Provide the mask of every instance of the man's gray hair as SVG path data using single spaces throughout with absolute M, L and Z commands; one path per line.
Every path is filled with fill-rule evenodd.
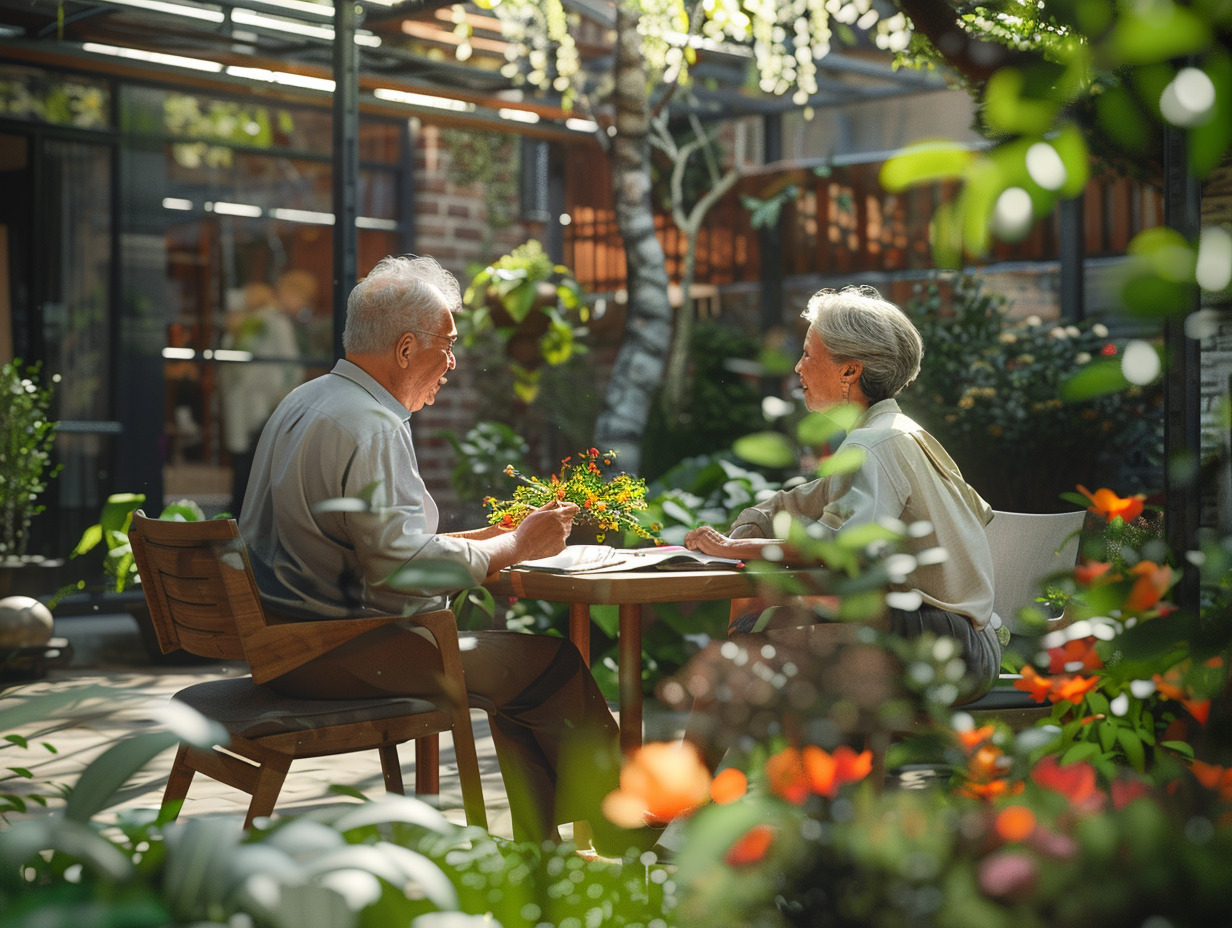
M 433 258 L 412 256 L 384 257 L 348 296 L 346 323 L 343 336 L 343 348 L 348 353 L 365 354 L 389 350 L 409 330 L 433 331 L 440 325 L 443 310 L 457 312 L 461 304 L 460 289 L 456 278 Z
M 863 364 L 860 387 L 871 403 L 896 396 L 917 377 L 923 355 L 923 342 L 917 330 L 900 308 L 883 298 L 877 290 L 869 286 L 849 286 L 840 290 L 824 289 L 813 295 L 802 315 L 836 361 L 857 360 Z

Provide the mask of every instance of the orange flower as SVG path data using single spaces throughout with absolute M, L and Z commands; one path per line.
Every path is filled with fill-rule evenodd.
M 1132 612 L 1140 612 L 1157 604 L 1172 584 L 1172 568 L 1166 565 L 1162 566 L 1150 561 L 1142 561 L 1130 568 L 1129 573 L 1137 578 L 1124 605 L 1125 609 Z
M 961 732 L 956 732 L 957 737 L 964 750 L 969 754 L 978 746 L 992 737 L 995 732 L 995 726 L 990 724 L 979 728 Z
M 1007 807 L 998 813 L 994 822 L 995 831 L 1003 841 L 1023 841 L 1031 835 L 1036 825 L 1036 816 L 1032 810 L 1023 806 L 1013 805 Z
M 1086 694 L 1099 685 L 1099 677 L 1075 675 L 1075 676 L 1057 678 L 1053 680 L 1051 698 L 1054 703 L 1061 700 L 1066 700 L 1076 705 L 1081 704 Z
M 989 800 L 1004 796 L 1017 795 L 1023 791 L 1024 786 L 1021 782 L 1011 783 L 1004 779 L 998 779 L 985 783 L 979 783 L 972 781 L 965 782 L 957 790 L 958 794 L 972 798 Z
M 708 801 L 711 777 L 696 749 L 686 742 L 657 742 L 644 745 L 627 758 L 621 770 L 619 788 L 606 796 L 602 803 L 602 811 L 609 820 L 620 827 L 637 828 L 646 825 L 664 825 L 679 816 L 689 814 Z
M 1085 694 L 1098 686 L 1100 677 L 1076 675 L 1072 676 L 1049 677 L 1041 675 L 1028 665 L 1022 669 L 1022 677 L 1014 682 L 1015 687 L 1029 694 L 1036 702 L 1050 701 L 1054 703 L 1062 700 L 1066 700 L 1076 705 L 1081 703 Z
M 1223 801 L 1232 801 L 1232 768 L 1221 767 L 1197 760 L 1193 760 L 1190 765 L 1191 770 L 1197 780 L 1206 788 L 1218 792 Z
M 1043 703 L 1049 699 L 1052 687 L 1052 680 L 1037 673 L 1030 665 L 1022 667 L 1021 678 L 1014 681 L 1014 687 L 1028 693 L 1037 702 Z
M 833 799 L 842 785 L 862 779 L 872 771 L 872 751 L 865 751 L 858 754 L 850 746 L 842 745 L 831 754 L 816 746 L 809 745 L 802 749 L 788 748 L 773 756 L 766 763 L 766 773 L 771 792 L 795 804 L 802 804 L 811 793 Z
M 758 862 L 764 858 L 773 841 L 774 829 L 768 824 L 758 824 L 749 829 L 744 835 L 735 842 L 725 855 L 725 862 L 731 866 L 742 866 Z
M 1081 484 L 1076 488 L 1093 503 L 1088 507 L 1089 511 L 1110 521 L 1115 518 L 1121 518 L 1127 522 L 1134 520 L 1143 512 L 1145 495 L 1139 494 L 1129 498 L 1120 498 L 1111 490 L 1104 488 L 1099 489 L 1093 494 Z
M 767 760 L 765 770 L 770 790 L 775 794 L 794 804 L 802 804 L 809 794 L 808 774 L 806 770 L 801 752 L 794 748 L 787 748 Z
M 500 524 L 501 528 L 510 529 L 515 528 L 515 522 L 512 514 L 506 513 L 502 518 L 499 524 Z
M 747 776 L 740 770 L 734 767 L 725 769 L 716 775 L 710 785 L 710 799 L 718 804 L 728 804 L 742 797 L 747 791 Z
M 815 746 L 808 746 L 803 749 L 802 754 L 811 792 L 831 799 L 836 796 L 840 787 L 846 783 L 858 781 L 868 776 L 872 768 L 872 752 L 867 750 L 858 754 L 848 745 L 840 745 L 832 755 Z

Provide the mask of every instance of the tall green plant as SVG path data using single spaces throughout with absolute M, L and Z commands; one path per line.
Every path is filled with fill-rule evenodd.
M 940 441 L 963 469 L 964 476 L 995 508 L 1024 511 L 1058 511 L 1060 494 L 1078 484 L 1118 486 L 1134 492 L 1153 490 L 1161 481 L 1162 405 L 1158 387 L 1133 387 L 1121 392 L 1064 400 L 1063 385 L 1108 359 L 1119 360 L 1124 346 L 1101 323 L 1047 323 L 1036 317 L 1012 318 L 1010 300 L 987 289 L 979 279 L 963 275 L 935 279 L 920 296 L 905 307 L 922 336 L 926 350 L 918 380 L 900 396 L 900 403 Z
M 0 366 L 0 558 L 20 558 L 26 554 L 30 521 L 46 507 L 38 499 L 60 468 L 51 461 L 57 425 L 51 418 L 53 388 L 39 384 L 40 364 L 24 365 L 20 358 Z

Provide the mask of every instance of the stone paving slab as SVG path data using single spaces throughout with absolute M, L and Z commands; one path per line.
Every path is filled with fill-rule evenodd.
M 241 675 L 247 671 L 243 664 L 214 662 L 197 666 L 163 667 L 73 667 L 52 669 L 43 679 L 9 687 L 0 693 L 0 709 L 10 697 L 67 691 L 97 685 L 105 693 L 58 719 L 20 726 L 17 732 L 32 739 L 28 751 L 6 744 L 0 747 L 0 770 L 12 766 L 26 767 L 35 774 L 35 785 L 51 782 L 72 785 L 83 768 L 124 736 L 161 729 L 160 713 L 175 692 L 200 682 Z M 289 814 L 357 800 L 331 793 L 331 785 L 353 786 L 374 800 L 384 793 L 378 753 L 370 752 L 298 760 L 291 766 L 274 814 Z M 508 837 L 512 835 L 508 805 L 485 712 L 471 712 L 491 833 Z M 168 749 L 121 788 L 117 805 L 101 817 L 106 822 L 121 810 L 158 807 L 175 753 Z M 193 781 L 181 817 L 215 815 L 244 816 L 248 795 L 200 775 Z M 441 796 L 427 798 L 451 820 L 463 824 L 465 820 L 451 737 L 441 735 Z M 408 791 L 414 784 L 414 747 L 409 744 L 399 750 Z M 26 781 L 7 780 L 0 789 L 14 793 L 30 787 Z M 54 755 L 38 746 L 44 740 L 58 750 Z

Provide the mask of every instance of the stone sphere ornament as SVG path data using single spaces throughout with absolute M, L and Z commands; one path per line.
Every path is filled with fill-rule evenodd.
M 12 649 L 47 645 L 53 634 L 54 621 L 51 611 L 37 599 L 25 596 L 11 596 L 0 600 L 0 652 Z

